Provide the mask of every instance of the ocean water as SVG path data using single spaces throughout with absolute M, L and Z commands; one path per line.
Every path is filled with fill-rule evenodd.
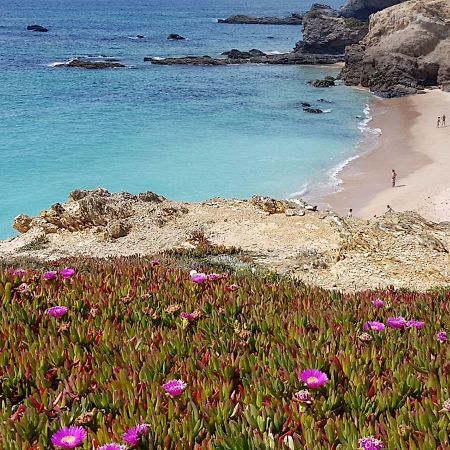
M 267 52 L 289 51 L 301 37 L 299 26 L 218 25 L 215 19 L 237 13 L 280 16 L 309 8 L 311 2 L 288 0 L 157 0 L 1 0 L 0 5 L 0 155 L 0 239 L 14 234 L 11 225 L 13 217 L 19 213 L 34 214 L 56 202 L 63 202 L 72 189 L 103 187 L 116 191 L 140 192 L 150 190 L 176 200 L 201 200 L 216 196 L 244 198 L 256 193 L 284 198 L 297 193 L 311 196 L 336 184 L 335 169 L 354 155 L 361 137 L 361 119 L 369 94 L 343 86 L 320 90 L 306 85 L 309 79 L 337 74 L 335 69 L 319 67 L 248 65 L 220 67 L 164 67 L 144 63 L 143 57 L 200 54 L 217 55 L 226 50 L 258 48 Z M 118 58 L 129 66 L 125 69 L 90 71 L 52 67 L 55 62 L 65 61 L 75 56 Z M 302 100 L 327 110 L 324 115 L 305 114 L 299 104 Z M 28 33 L 25 26 L 36 23 L 49 27 L 50 33 Z M 173 42 L 165 39 L 172 32 L 188 37 L 187 41 Z M 328 1 L 337 8 L 342 2 Z M 137 34 L 145 35 L 145 39 L 134 39 Z

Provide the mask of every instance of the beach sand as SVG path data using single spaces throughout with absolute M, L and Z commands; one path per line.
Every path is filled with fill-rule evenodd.
M 416 211 L 426 218 L 435 222 L 450 221 L 450 94 L 439 90 L 431 90 L 426 93 L 397 99 L 374 99 L 371 105 L 371 113 L 374 119 L 369 123 L 370 129 L 380 129 L 382 134 L 367 135 L 362 144 L 367 152 L 347 165 L 339 175 L 342 181 L 341 191 L 327 196 L 321 200 L 321 205 L 328 205 L 338 213 L 346 214 L 351 207 L 355 217 L 367 218 L 386 213 L 388 204 L 396 211 Z M 437 116 L 447 115 L 447 127 L 436 128 Z M 394 168 L 397 173 L 397 187 L 391 188 L 391 172 Z

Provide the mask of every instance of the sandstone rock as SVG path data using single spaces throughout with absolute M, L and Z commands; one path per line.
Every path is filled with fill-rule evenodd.
M 176 41 L 182 40 L 186 40 L 186 38 L 178 34 L 173 34 L 175 33 L 171 34 L 166 38 L 169 40 L 178 40 Z
M 345 83 L 351 85 L 362 85 L 384 96 L 398 96 L 416 92 L 424 87 L 441 85 L 450 82 L 450 6 L 447 0 L 410 0 L 372 15 L 370 19 L 370 32 L 359 44 L 348 47 L 346 53 L 346 64 L 341 76 Z
M 125 236 L 129 234 L 130 229 L 129 225 L 123 221 L 119 220 L 112 220 L 110 221 L 109 221 L 106 227 L 107 232 L 110 237 L 114 239 L 117 239 Z
M 301 209 L 289 208 L 285 211 L 286 216 L 290 217 L 297 216 L 303 216 L 305 215 L 305 211 Z
M 46 32 L 50 31 L 46 28 L 40 25 L 31 25 L 27 26 L 27 28 L 28 31 L 41 32 Z
M 344 17 L 349 17 L 358 19 L 363 21 L 367 21 L 370 15 L 389 7 L 402 2 L 406 0 L 349 0 L 341 9 L 341 15 Z
M 218 19 L 217 23 L 232 24 L 251 24 L 274 25 L 300 25 L 302 22 L 302 14 L 295 14 L 295 13 L 290 16 L 282 18 L 274 17 L 260 17 L 241 15 L 234 15 L 229 17 L 225 19 Z
M 270 214 L 276 214 L 285 213 L 288 208 L 293 208 L 291 207 L 296 205 L 292 205 L 290 202 L 283 200 L 279 200 L 268 197 L 255 195 L 251 198 L 250 202 L 255 206 Z
M 147 202 L 155 202 L 159 203 L 167 199 L 164 197 L 149 191 L 143 193 L 139 193 L 137 197 L 142 201 Z
M 21 233 L 25 233 L 29 231 L 31 227 L 31 225 L 32 217 L 31 217 L 27 215 L 21 214 L 14 218 L 13 224 L 13 228 Z

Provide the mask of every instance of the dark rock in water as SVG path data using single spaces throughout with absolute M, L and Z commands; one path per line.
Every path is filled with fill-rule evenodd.
M 291 16 L 282 18 L 274 17 L 260 17 L 241 15 L 234 15 L 225 19 L 218 19 L 218 23 L 233 24 L 250 24 L 273 25 L 301 25 L 302 21 L 302 14 L 298 13 L 291 14 Z
M 321 79 L 317 79 L 308 81 L 308 84 L 314 87 L 323 88 L 332 87 L 330 86 L 335 86 L 334 78 L 332 77 L 330 77 L 334 79 L 328 79 L 326 78 L 322 80 Z
M 50 31 L 46 28 L 40 25 L 31 25 L 27 26 L 27 28 L 28 31 L 41 32 L 46 32 Z
M 143 35 L 138 35 L 136 36 L 138 39 L 142 39 L 146 37 Z
M 267 39 L 275 39 L 275 37 L 273 36 L 267 36 Z
M 337 63 L 342 61 L 342 57 L 338 55 L 327 55 L 299 54 L 294 52 L 282 54 L 265 54 L 261 56 L 253 56 L 248 52 L 242 52 L 235 49 L 230 52 L 226 52 L 226 58 L 213 58 L 209 56 L 193 56 L 165 58 L 163 59 L 151 57 L 145 57 L 144 60 L 156 65 L 210 65 L 219 66 L 233 64 L 245 64 L 249 63 L 258 64 L 289 65 L 311 65 L 320 64 L 324 65 Z
M 343 17 L 348 17 L 355 18 L 360 20 L 367 21 L 370 15 L 389 7 L 401 3 L 406 0 L 348 0 L 347 4 L 341 8 L 341 13 Z
M 326 103 L 330 104 L 328 103 L 333 103 L 332 101 L 326 100 L 322 98 L 320 99 L 317 100 L 317 101 L 322 103 Z
M 73 59 L 64 64 L 59 65 L 55 67 L 62 68 L 72 68 L 95 69 L 119 68 L 127 67 L 116 60 L 102 61 L 94 61 L 79 59 Z
M 222 53 L 222 55 L 229 57 L 227 58 L 236 59 L 248 59 L 252 57 L 262 57 L 267 55 L 263 52 L 257 49 L 252 49 L 247 52 L 243 52 L 237 49 L 233 49 L 229 51 L 227 51 Z
M 336 81 L 336 78 L 332 76 L 326 76 L 325 75 L 324 80 L 329 81 L 334 81 L 332 82 Z
M 311 107 L 311 104 L 307 102 L 300 102 L 300 105 L 303 107 L 307 108 Z
M 252 49 L 250 50 L 249 51 L 250 55 L 253 56 L 266 56 L 266 53 L 265 53 L 260 50 L 256 49 Z
M 318 108 L 317 108 L 305 107 L 307 108 L 303 108 L 303 111 L 313 114 L 320 114 L 324 111 Z
M 166 38 L 169 40 L 186 40 L 186 38 L 178 34 L 171 34 Z

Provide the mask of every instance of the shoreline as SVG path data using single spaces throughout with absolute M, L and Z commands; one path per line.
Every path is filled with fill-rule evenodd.
M 438 222 L 450 220 L 450 179 L 447 174 L 450 161 L 449 141 L 450 137 L 450 123 L 448 118 L 446 127 L 436 128 L 436 118 L 443 114 L 450 116 L 450 94 L 439 90 L 432 90 L 422 94 L 402 98 L 386 99 L 371 99 L 370 110 L 372 117 L 360 146 L 360 152 L 339 171 L 340 191 L 320 196 L 318 203 L 321 207 L 328 207 L 345 216 L 351 207 L 355 217 L 368 218 L 386 213 L 388 204 L 396 211 L 416 211 L 426 219 Z M 397 171 L 397 188 L 391 188 L 391 169 Z M 369 130 L 382 130 L 379 136 Z

